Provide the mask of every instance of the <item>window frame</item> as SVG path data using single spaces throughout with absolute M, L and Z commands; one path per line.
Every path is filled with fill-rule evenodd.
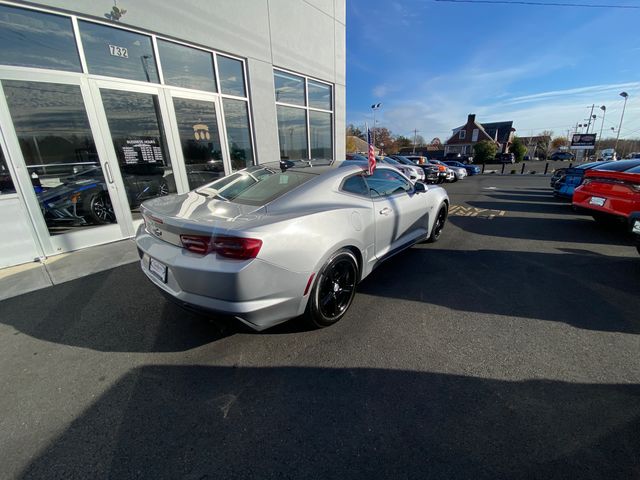
M 338 189 L 340 193 L 355 196 L 359 198 L 364 198 L 372 200 L 371 191 L 366 181 L 365 175 L 361 172 L 351 174 L 347 176 L 342 180 Z M 355 177 L 361 177 L 368 191 L 368 194 L 360 194 L 352 191 L 344 190 L 344 186 L 347 181 Z
M 461 140 L 465 140 L 466 138 L 466 130 L 463 129 L 459 131 L 459 139 Z
M 369 182 L 367 180 L 367 176 L 363 176 L 365 182 L 369 188 L 370 198 L 374 201 L 378 200 L 382 200 L 395 197 L 399 195 L 408 194 L 414 191 L 415 189 L 411 182 L 394 169 L 392 168 L 386 168 L 376 168 L 374 172 L 381 171 L 387 171 L 394 175 L 398 176 L 398 180 L 402 181 L 406 185 L 410 188 L 401 192 L 386 194 L 382 194 L 378 193 L 374 196 L 371 191 L 371 186 L 369 186 Z
M 226 135 L 226 126 L 222 98 L 229 98 L 246 102 L 253 160 L 253 164 L 257 165 L 252 103 L 248 80 L 247 59 L 233 54 L 213 49 L 209 47 L 184 41 L 135 27 L 118 24 L 97 18 L 60 11 L 50 7 L 34 6 L 10 1 L 0 0 L 0 4 L 25 10 L 52 14 L 70 19 L 78 53 L 80 58 L 81 72 L 71 72 L 33 67 L 23 67 L 0 64 L 0 71 L 34 71 L 68 75 L 100 80 L 118 81 L 143 85 L 149 85 L 156 86 L 165 90 L 202 93 L 217 96 L 220 100 L 220 121 Z M 151 39 L 154 58 L 157 67 L 159 83 L 135 80 L 118 77 L 93 74 L 89 72 L 79 26 L 79 21 L 97 24 L 147 36 Z M 213 57 L 215 82 L 217 92 L 213 92 L 169 85 L 165 83 L 157 40 L 161 40 L 211 53 Z M 245 97 L 221 93 L 219 73 L 218 55 L 233 59 L 241 62 L 242 67 Z M 227 137 L 224 142 L 229 142 Z
M 276 72 L 278 72 L 299 77 L 304 80 L 304 96 L 305 106 L 278 101 L 275 100 L 275 81 L 274 84 L 274 101 L 276 106 L 282 106 L 300 109 L 305 111 L 307 142 L 307 159 L 312 159 L 311 154 L 311 150 L 310 111 L 325 113 L 331 114 L 331 143 L 332 156 L 335 161 L 336 156 L 335 112 L 335 85 L 329 82 L 283 68 L 274 65 L 272 71 L 274 76 Z M 331 100 L 331 110 L 328 110 L 309 106 L 309 81 L 328 86 L 330 88 Z M 276 126 L 278 125 L 277 114 L 277 107 L 276 110 Z

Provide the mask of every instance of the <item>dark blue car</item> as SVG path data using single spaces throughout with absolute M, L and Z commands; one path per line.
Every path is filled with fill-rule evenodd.
M 554 195 L 563 198 L 572 199 L 574 191 L 582 182 L 586 171 L 604 165 L 611 162 L 605 161 L 600 161 L 598 162 L 594 162 L 586 163 L 576 167 L 566 168 L 554 185 Z
M 466 164 L 456 161 L 446 161 L 442 162 L 450 166 L 457 167 L 461 167 L 466 169 L 468 176 L 480 174 L 481 173 L 481 169 L 480 167 L 476 165 Z

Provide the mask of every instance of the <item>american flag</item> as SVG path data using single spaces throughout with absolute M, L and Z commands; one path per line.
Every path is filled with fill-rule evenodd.
M 370 129 L 367 129 L 368 139 L 368 174 L 373 176 L 376 166 L 375 152 L 372 138 L 372 133 Z

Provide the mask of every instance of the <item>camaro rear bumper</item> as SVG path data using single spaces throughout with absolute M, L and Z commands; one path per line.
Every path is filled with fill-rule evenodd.
M 166 295 L 170 296 L 174 302 L 188 308 L 234 318 L 255 330 L 262 330 L 303 314 L 308 298 L 303 294 L 311 272 L 293 272 L 258 259 L 247 261 L 217 259 L 215 254 L 200 256 L 156 238 L 141 229 L 136 237 L 136 241 L 141 258 L 140 265 L 147 278 Z M 166 280 L 162 279 L 151 271 L 150 264 L 151 258 L 166 266 Z

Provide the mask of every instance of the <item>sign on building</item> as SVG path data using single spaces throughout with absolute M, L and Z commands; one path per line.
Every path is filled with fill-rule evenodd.
M 573 134 L 570 149 L 577 150 L 588 150 L 595 149 L 596 136 L 595 132 L 591 134 Z

